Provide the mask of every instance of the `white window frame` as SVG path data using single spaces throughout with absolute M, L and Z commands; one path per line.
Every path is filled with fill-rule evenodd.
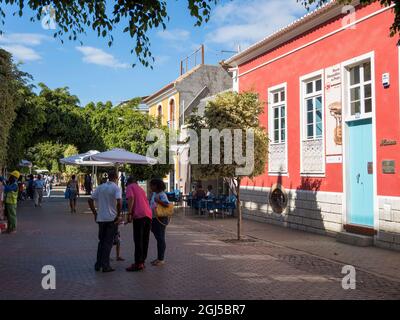
M 269 96 L 268 102 L 270 115 L 269 119 L 270 129 L 269 131 L 270 135 L 270 140 L 272 144 L 280 144 L 287 143 L 287 91 L 285 86 L 270 88 L 268 96 Z M 278 142 L 275 142 L 275 129 L 274 124 L 275 116 L 274 109 L 279 108 L 278 112 L 279 114 L 279 129 L 278 127 L 279 133 Z M 276 103 L 273 102 L 274 94 L 282 92 L 283 91 L 285 95 L 285 101 L 280 101 Z M 281 109 L 283 106 L 285 110 L 285 127 L 283 128 L 281 126 L 281 120 L 282 118 Z M 282 128 L 285 132 L 285 139 L 283 142 L 281 138 Z
M 270 144 L 285 144 L 285 152 L 286 170 L 279 172 L 275 171 L 271 171 L 270 166 L 268 166 L 268 174 L 271 176 L 288 176 L 289 167 L 288 154 L 288 137 L 289 139 L 288 130 L 288 107 L 287 109 L 288 103 L 288 96 L 287 83 L 285 82 L 272 87 L 268 88 L 268 131 L 270 139 Z M 282 102 L 275 104 L 273 102 L 273 94 L 277 92 L 277 91 L 282 91 L 282 89 L 285 93 L 285 99 L 284 104 L 285 110 L 285 142 L 274 143 L 274 117 L 273 108 L 279 106 L 277 105 L 282 105 Z
M 351 121 L 365 119 L 369 119 L 373 117 L 373 105 L 372 107 L 374 96 L 373 91 L 375 86 L 374 75 L 372 74 L 373 70 L 372 68 L 373 66 L 370 57 L 366 57 L 363 59 L 358 60 L 351 64 L 345 66 L 344 88 L 345 94 L 345 102 L 347 106 L 349 106 L 345 112 L 345 121 Z M 351 106 L 350 102 L 351 96 L 351 89 L 356 87 L 360 87 L 360 114 L 351 115 Z M 360 66 L 360 83 L 355 85 L 350 85 L 350 69 L 357 66 Z M 365 113 L 365 91 L 364 87 L 369 84 L 371 85 L 371 112 Z M 369 62 L 371 66 L 371 80 L 364 82 L 363 63 Z
M 325 131 L 325 77 L 324 70 L 323 69 L 310 73 L 300 77 L 300 81 L 299 85 L 300 91 L 300 154 L 300 172 L 301 176 L 310 177 L 325 177 L 326 172 L 326 168 Z M 308 139 L 307 130 L 307 111 L 306 99 L 311 97 L 315 97 L 319 95 L 315 93 L 311 94 L 306 94 L 306 84 L 311 81 L 319 79 L 317 78 L 321 78 L 321 89 L 320 94 L 322 98 L 322 136 L 319 138 Z M 322 170 L 319 172 L 306 172 L 303 168 L 303 145 L 304 141 L 309 141 L 311 140 L 322 140 L 323 145 L 322 147 L 323 151 L 322 155 L 323 163 Z M 315 133 L 315 127 L 314 129 L 314 135 Z

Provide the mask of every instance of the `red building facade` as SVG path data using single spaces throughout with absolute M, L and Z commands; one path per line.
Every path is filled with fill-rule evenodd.
M 383 7 L 377 2 L 367 6 L 359 6 L 357 1 L 353 1 L 354 9 L 342 6 L 333 1 L 284 28 L 226 61 L 231 66 L 236 69 L 239 91 L 254 90 L 266 105 L 261 121 L 268 131 L 270 140 L 269 159 L 265 174 L 252 180 L 245 181 L 242 193 L 245 216 L 306 231 L 330 234 L 336 234 L 346 231 L 371 235 L 376 245 L 400 249 L 400 186 L 399 167 L 400 163 L 399 56 L 398 37 L 390 37 L 389 30 L 394 18 L 392 7 Z

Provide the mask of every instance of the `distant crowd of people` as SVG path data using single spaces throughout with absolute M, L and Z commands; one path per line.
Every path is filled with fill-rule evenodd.
M 8 180 L 0 176 L 0 221 L 7 220 L 7 233 L 16 233 L 17 227 L 17 209 L 18 201 L 33 200 L 35 207 L 42 207 L 43 196 L 50 198 L 55 178 L 53 175 L 23 175 L 19 171 L 14 171 L 9 174 Z

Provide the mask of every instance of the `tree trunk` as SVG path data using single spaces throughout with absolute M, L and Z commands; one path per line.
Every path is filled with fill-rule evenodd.
M 237 182 L 237 188 L 236 192 L 237 198 L 237 211 L 238 215 L 237 220 L 237 236 L 239 241 L 241 240 L 242 236 L 242 210 L 240 198 L 240 191 L 241 179 L 238 179 Z

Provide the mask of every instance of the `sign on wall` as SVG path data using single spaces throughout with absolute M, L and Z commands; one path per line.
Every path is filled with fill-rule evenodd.
M 341 68 L 340 64 L 333 66 L 325 69 L 325 107 L 326 127 L 325 131 L 326 137 L 326 155 L 342 155 L 342 89 Z

